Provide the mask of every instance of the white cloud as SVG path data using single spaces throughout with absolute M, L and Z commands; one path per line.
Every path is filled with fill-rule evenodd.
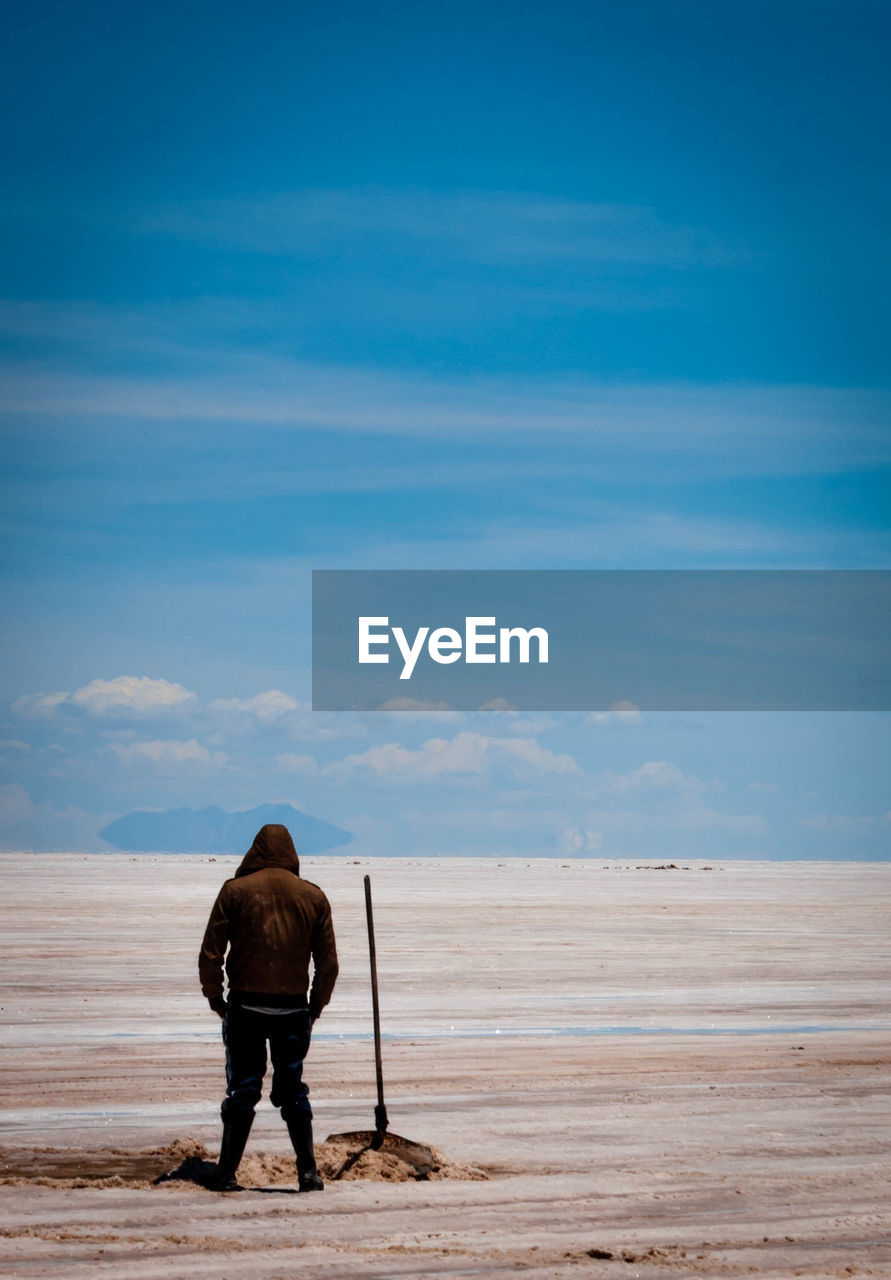
M 314 774 L 319 772 L 319 765 L 315 758 L 308 754 L 282 753 L 275 756 L 275 767 L 282 772 L 291 772 L 303 774 Z
M 263 722 L 271 722 L 288 713 L 298 710 L 301 705 L 293 698 L 279 689 L 272 689 L 260 693 L 250 698 L 213 699 L 209 704 L 209 711 L 232 712 L 250 715 Z
M 710 787 L 717 787 L 721 785 L 717 780 L 705 781 L 696 775 L 686 775 L 677 765 L 664 761 L 650 761 L 624 774 L 609 770 L 602 772 L 595 777 L 596 788 L 605 793 L 618 795 L 641 791 L 699 793 Z
M 384 712 L 414 712 L 446 713 L 451 716 L 456 716 L 460 714 L 451 709 L 448 703 L 441 701 L 426 701 L 407 696 L 400 696 L 391 698 L 380 704 L 379 711 Z
M 136 714 L 149 714 L 181 707 L 196 700 L 196 695 L 179 684 L 168 680 L 124 675 L 109 680 L 97 679 L 72 692 L 60 692 L 23 695 L 13 705 L 13 710 L 20 714 L 34 718 L 51 717 L 58 706 L 67 705 L 81 708 L 98 717 L 119 712 L 130 712 Z
M 124 763 L 133 764 L 149 761 L 159 764 L 225 765 L 228 758 L 226 754 L 218 751 L 213 752 L 193 738 L 187 741 L 167 740 L 152 740 L 127 743 L 111 743 L 111 749 Z
M 587 717 L 587 723 L 602 725 L 637 726 L 643 724 L 643 717 L 639 709 L 633 702 L 622 700 L 611 704 L 608 710 L 604 712 L 592 712 Z
M 121 676 L 109 680 L 95 679 L 70 695 L 69 700 L 72 705 L 83 707 L 95 715 L 103 715 L 115 711 L 124 710 L 142 714 L 174 708 L 196 700 L 196 695 L 175 682 L 147 677 Z
M 67 701 L 69 697 L 68 692 L 55 692 L 53 693 L 41 693 L 22 695 L 12 705 L 12 710 L 17 714 L 30 718 L 38 719 L 51 717 L 58 705 Z
M 433 738 L 423 744 L 420 749 L 412 750 L 393 743 L 373 747 L 364 752 L 348 755 L 344 760 L 325 767 L 325 772 L 337 776 L 360 770 L 369 770 L 378 776 L 423 781 L 446 775 L 486 776 L 497 770 L 505 770 L 514 775 L 527 773 L 573 775 L 580 772 L 575 760 L 569 754 L 556 754 L 543 747 L 532 738 L 504 739 L 471 732 L 461 732 L 452 740 Z

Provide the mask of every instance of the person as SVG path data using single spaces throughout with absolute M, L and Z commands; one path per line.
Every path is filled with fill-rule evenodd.
M 311 1110 L 302 1064 L 309 1048 L 312 1027 L 329 1001 L 339 972 L 330 906 L 321 888 L 300 877 L 298 856 L 287 827 L 271 823 L 260 830 L 233 877 L 225 882 L 211 910 L 199 955 L 200 986 L 212 1010 L 221 1017 L 226 1057 L 227 1093 L 221 1108 L 223 1131 L 217 1171 L 207 1184 L 218 1190 L 237 1190 L 236 1173 L 247 1143 L 266 1070 L 268 1042 L 273 1068 L 271 1100 L 285 1121 L 295 1153 L 300 1191 L 322 1190 L 323 1186 L 314 1157 Z M 227 948 L 228 999 L 224 998 L 224 960 Z M 313 961 L 313 982 L 309 990 L 309 960 Z

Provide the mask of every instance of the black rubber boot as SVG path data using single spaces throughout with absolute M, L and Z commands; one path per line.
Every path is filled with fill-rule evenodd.
M 294 1110 L 284 1115 L 295 1154 L 298 1176 L 298 1183 L 300 1192 L 319 1191 L 324 1190 L 324 1184 L 315 1163 L 311 1114 L 303 1110 Z
M 225 1191 L 239 1189 L 235 1176 L 243 1155 L 254 1118 L 253 1112 L 234 1111 L 223 1117 L 223 1130 L 220 1154 L 216 1174 L 206 1183 L 212 1190 Z

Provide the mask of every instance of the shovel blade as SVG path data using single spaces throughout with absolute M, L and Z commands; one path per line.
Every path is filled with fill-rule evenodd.
M 436 1158 L 432 1149 L 424 1144 L 418 1143 L 388 1131 L 381 1134 L 377 1130 L 372 1129 L 329 1135 L 326 1141 L 346 1143 L 357 1146 L 360 1150 L 379 1150 L 393 1154 L 413 1167 L 420 1177 L 424 1177 L 436 1166 Z

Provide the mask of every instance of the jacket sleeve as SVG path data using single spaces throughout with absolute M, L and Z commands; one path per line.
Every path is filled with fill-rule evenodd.
M 223 996 L 224 974 L 223 964 L 229 938 L 230 923 L 227 911 L 225 885 L 213 905 L 204 935 L 199 955 L 198 967 L 202 992 L 208 1000 Z
M 313 1017 L 318 1017 L 330 1000 L 339 970 L 330 905 L 325 897 L 321 906 L 319 917 L 314 928 L 311 943 L 311 949 L 313 961 L 313 979 L 309 999 L 309 1006 Z

